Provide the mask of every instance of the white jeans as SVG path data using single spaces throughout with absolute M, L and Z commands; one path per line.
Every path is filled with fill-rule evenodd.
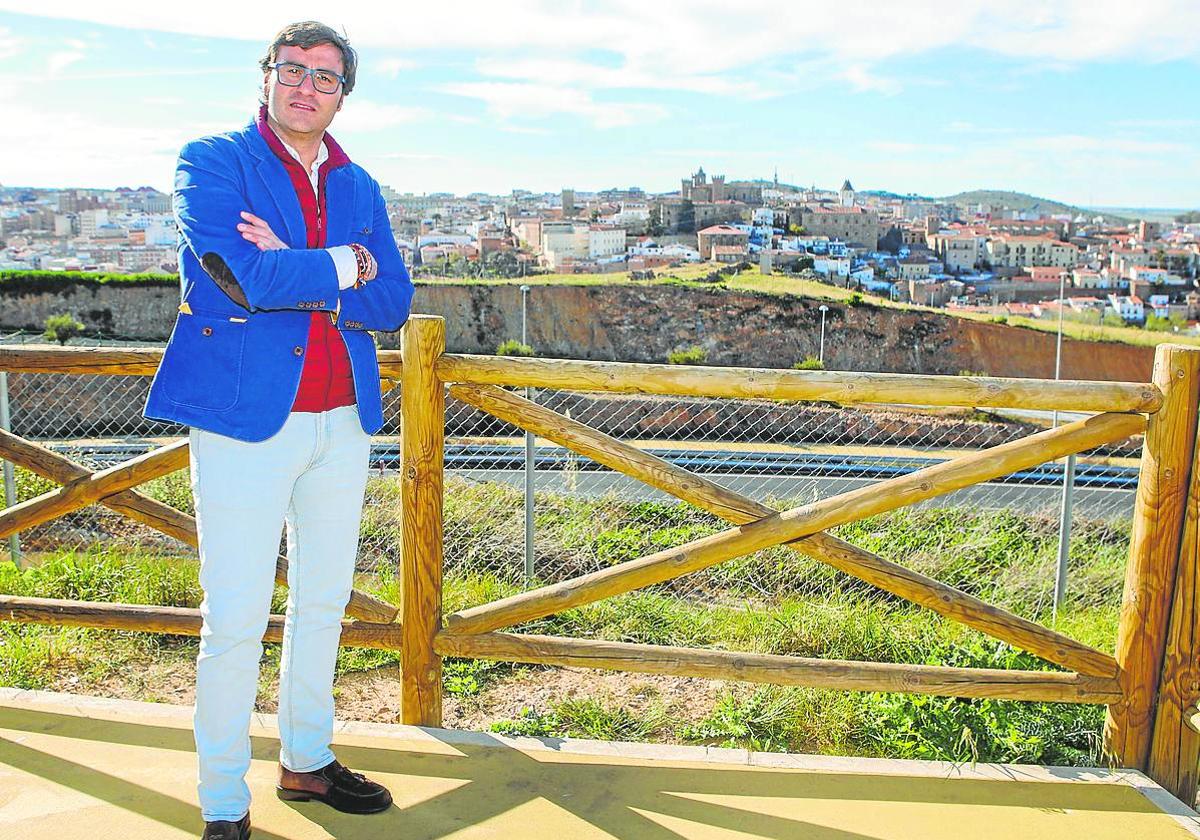
M 204 820 L 239 820 L 250 808 L 250 791 L 244 780 L 251 759 L 249 724 L 256 696 L 263 635 L 268 619 L 282 526 L 287 525 L 288 596 L 282 652 L 278 712 L 282 765 L 295 772 L 309 772 L 334 759 L 330 746 L 334 717 L 332 685 L 342 617 L 351 591 L 371 438 L 361 428 L 355 405 L 320 413 L 293 413 L 274 437 L 254 444 L 196 429 L 191 430 L 191 477 L 199 536 L 203 623 L 197 667 L 194 731 L 199 764 L 199 799 Z

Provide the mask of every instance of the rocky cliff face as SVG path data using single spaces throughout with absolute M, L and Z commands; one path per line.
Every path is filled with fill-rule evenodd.
M 528 340 L 541 356 L 664 363 L 670 351 L 697 345 L 707 349 L 709 364 L 757 367 L 786 367 L 820 350 L 819 300 L 664 285 L 640 286 L 533 286 L 528 298 Z M 846 370 L 956 374 L 965 369 L 1000 376 L 1053 377 L 1055 335 L 929 313 L 827 303 L 825 353 L 827 367 Z M 90 329 L 142 340 L 165 340 L 175 319 L 178 291 L 164 287 L 123 288 L 113 285 L 93 288 L 71 287 L 60 293 L 12 294 L 0 289 L 0 329 L 40 329 L 48 315 L 71 312 Z M 445 317 L 449 351 L 492 354 L 501 342 L 521 335 L 521 294 L 517 286 L 436 286 L 418 288 L 413 311 Z M 1150 380 L 1153 348 L 1103 343 L 1064 341 L 1063 378 L 1136 381 Z M 396 336 L 380 336 L 384 346 L 396 346 Z
M 709 364 L 756 367 L 786 367 L 820 350 L 820 300 L 669 286 L 535 287 L 529 292 L 528 339 L 541 356 L 664 363 L 671 351 L 698 345 L 707 350 Z M 827 367 L 846 370 L 955 374 L 967 369 L 998 376 L 1053 378 L 1056 338 L 1053 334 L 929 313 L 827 303 L 825 355 Z M 501 341 L 520 337 L 521 297 L 517 287 L 436 286 L 419 288 L 413 310 L 447 318 L 447 346 L 455 352 L 492 353 Z M 1062 378 L 1134 381 L 1149 381 L 1154 349 L 1112 343 L 1064 341 Z

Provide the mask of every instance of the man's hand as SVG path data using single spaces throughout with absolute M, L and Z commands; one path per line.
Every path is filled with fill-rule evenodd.
M 246 211 L 242 211 L 240 215 L 246 221 L 238 224 L 237 228 L 245 239 L 254 244 L 261 250 L 281 250 L 289 247 L 278 238 L 265 221 Z

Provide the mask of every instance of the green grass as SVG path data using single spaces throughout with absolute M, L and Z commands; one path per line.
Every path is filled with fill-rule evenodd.
M 655 278 L 651 280 L 634 280 L 629 271 L 597 274 L 548 273 L 511 278 L 484 278 L 440 277 L 422 274 L 416 281 L 418 285 L 532 285 L 600 286 L 615 285 L 648 285 L 669 283 L 673 281 L 696 282 L 722 267 L 712 263 L 694 263 L 671 268 L 654 269 Z M 704 287 L 714 287 L 713 283 L 704 283 Z
M 658 696 L 637 704 L 596 695 L 554 701 L 507 721 L 495 721 L 496 732 L 697 743 L 765 749 L 905 757 L 1095 764 L 1102 711 L 1099 707 L 937 698 L 729 684 L 710 707 L 688 715 Z M 526 624 L 521 630 L 562 636 L 840 659 L 989 668 L 1048 669 L 1044 662 L 870 587 L 796 552 L 777 547 L 674 582 L 583 606 Z M 960 509 L 901 510 L 838 529 L 844 539 L 1047 625 L 1058 531 L 1052 520 L 1013 513 Z M 189 669 L 198 649 L 196 639 L 151 634 L 0 624 L 0 684 L 30 688 L 100 688 L 116 679 L 136 679 L 142 697 L 155 698 L 154 669 Z M 722 529 L 717 519 L 680 504 L 538 495 L 538 563 L 546 582 L 617 564 Z M 46 554 L 27 570 L 0 564 L 0 594 L 196 607 L 202 597 L 193 560 L 98 545 L 91 550 Z M 521 500 L 517 490 L 449 480 L 446 493 L 447 571 L 444 584 L 445 613 L 519 592 Z M 1069 598 L 1056 628 L 1103 651 L 1113 649 L 1128 536 L 1127 525 L 1078 521 L 1073 536 Z M 358 584 L 392 603 L 400 600 L 394 565 L 399 539 L 395 479 L 374 479 L 363 528 L 385 562 Z M 513 665 L 450 658 L 444 665 L 443 686 L 448 695 L 473 703 L 517 673 Z M 343 649 L 336 664 L 339 675 L 397 666 L 396 651 Z M 179 477 L 150 485 L 151 494 L 187 509 L 187 481 Z M 265 694 L 278 673 L 279 645 L 266 645 L 260 686 Z M 282 612 L 286 592 L 277 589 L 271 609 Z M 26 480 L 20 495 L 36 491 L 36 481 Z

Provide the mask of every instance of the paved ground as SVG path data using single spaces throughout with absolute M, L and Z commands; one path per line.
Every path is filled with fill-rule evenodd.
M 802 838 L 816 840 L 1050 838 L 1054 840 L 1178 840 L 1200 837 L 1200 819 L 1137 773 L 989 765 L 956 768 L 948 764 L 753 754 L 744 751 L 526 739 L 388 725 L 351 723 L 341 725 L 336 740 L 340 760 L 389 784 L 397 804 L 385 814 L 353 818 L 312 803 L 286 804 L 273 797 L 273 771 L 278 748 L 272 716 L 258 716 L 253 733 L 254 762 L 250 772 L 255 840 L 423 840 L 435 838 L 646 838 L 652 840 L 683 838 Z M 27 840 L 171 840 L 198 836 L 202 826 L 195 800 L 190 708 L 0 689 L 0 837 Z

